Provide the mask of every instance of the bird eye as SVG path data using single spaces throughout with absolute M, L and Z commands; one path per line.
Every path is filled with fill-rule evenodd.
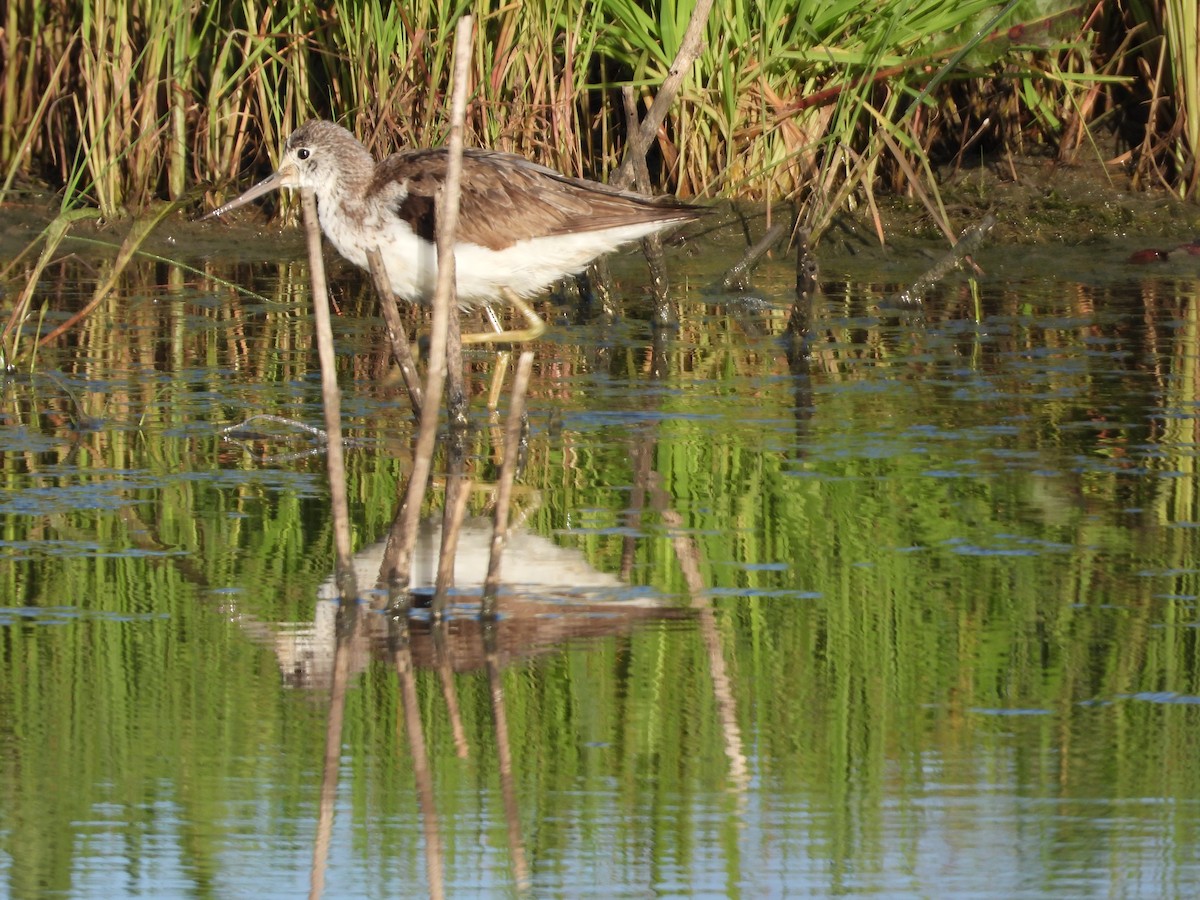
M 306 148 L 301 148 L 296 151 L 296 155 L 298 159 L 302 161 L 308 159 L 310 155 L 310 150 Z

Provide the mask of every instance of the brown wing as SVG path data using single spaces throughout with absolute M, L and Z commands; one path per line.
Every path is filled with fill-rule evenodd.
M 686 221 L 702 215 L 701 209 L 672 200 L 663 202 L 628 193 L 619 192 L 598 183 L 567 177 L 514 155 L 471 149 L 464 152 L 459 221 L 459 238 L 497 251 L 528 238 L 597 230 L 637 223 Z M 394 204 L 394 212 L 424 238 L 434 241 L 436 192 L 446 175 L 447 154 L 444 148 L 397 153 L 378 165 L 370 192 L 382 191 L 390 184 L 407 186 L 407 193 Z

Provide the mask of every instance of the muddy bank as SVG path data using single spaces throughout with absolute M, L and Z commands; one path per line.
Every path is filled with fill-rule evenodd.
M 998 220 L 991 236 L 991 244 L 1079 244 L 1126 239 L 1175 244 L 1195 238 L 1200 231 L 1200 204 L 1180 199 L 1164 190 L 1132 190 L 1124 167 L 1092 158 L 1068 165 L 1047 157 L 1028 156 L 997 158 L 940 172 L 939 183 L 943 203 L 952 224 L 963 231 L 991 211 Z M 928 212 L 915 196 L 907 197 L 892 194 L 881 197 L 881 214 L 888 237 L 906 235 L 934 240 L 942 236 Z

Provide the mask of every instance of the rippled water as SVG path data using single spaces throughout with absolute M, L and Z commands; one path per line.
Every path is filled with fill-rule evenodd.
M 427 610 L 414 610 L 407 634 L 368 605 L 342 649 L 348 686 L 336 756 L 325 764 L 338 627 L 328 582 L 334 559 L 324 458 L 306 430 L 261 422 L 229 442 L 220 429 L 263 413 L 321 427 L 320 394 L 300 245 L 282 238 L 278 261 L 258 262 L 248 241 L 231 251 L 209 232 L 183 242 L 190 271 L 161 262 L 138 268 L 80 330 L 4 381 L 0 448 L 0 894 L 7 896 L 298 896 L 322 877 L 325 896 L 576 896 L 1179 897 L 1200 893 L 1200 700 L 1197 424 L 1200 419 L 1198 269 L 1189 257 L 1146 268 L 1124 262 L 1138 243 L 984 249 L 978 297 L 960 274 L 936 288 L 919 314 L 888 303 L 931 262 L 919 249 L 889 253 L 826 242 L 820 293 L 802 308 L 800 342 L 786 336 L 795 283 L 789 258 L 766 261 L 744 296 L 711 288 L 739 251 L 729 229 L 669 250 L 681 327 L 663 334 L 650 327 L 644 266 L 633 256 L 614 261 L 616 314 L 568 300 L 543 305 L 557 325 L 536 348 L 527 460 L 514 502 L 519 522 L 498 631 L 481 632 L 465 568 L 447 635 L 431 634 Z M 337 337 L 355 547 L 367 586 L 411 461 L 412 417 L 394 386 L 372 298 L 358 276 L 334 262 Z M 472 501 L 463 564 L 483 562 L 496 441 L 483 406 L 493 357 L 470 353 Z M 44 279 L 51 321 L 83 303 L 95 274 L 86 262 L 53 267 Z

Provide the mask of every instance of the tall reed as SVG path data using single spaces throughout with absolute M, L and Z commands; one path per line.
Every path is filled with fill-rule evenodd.
M 1179 176 L 1179 189 L 1184 196 L 1193 195 L 1200 184 L 1200 16 L 1196 3 L 1189 0 L 1165 0 L 1163 8 L 1164 18 L 1164 33 L 1170 61 L 1172 94 L 1175 100 L 1178 137 L 1174 142 L 1173 151 Z

